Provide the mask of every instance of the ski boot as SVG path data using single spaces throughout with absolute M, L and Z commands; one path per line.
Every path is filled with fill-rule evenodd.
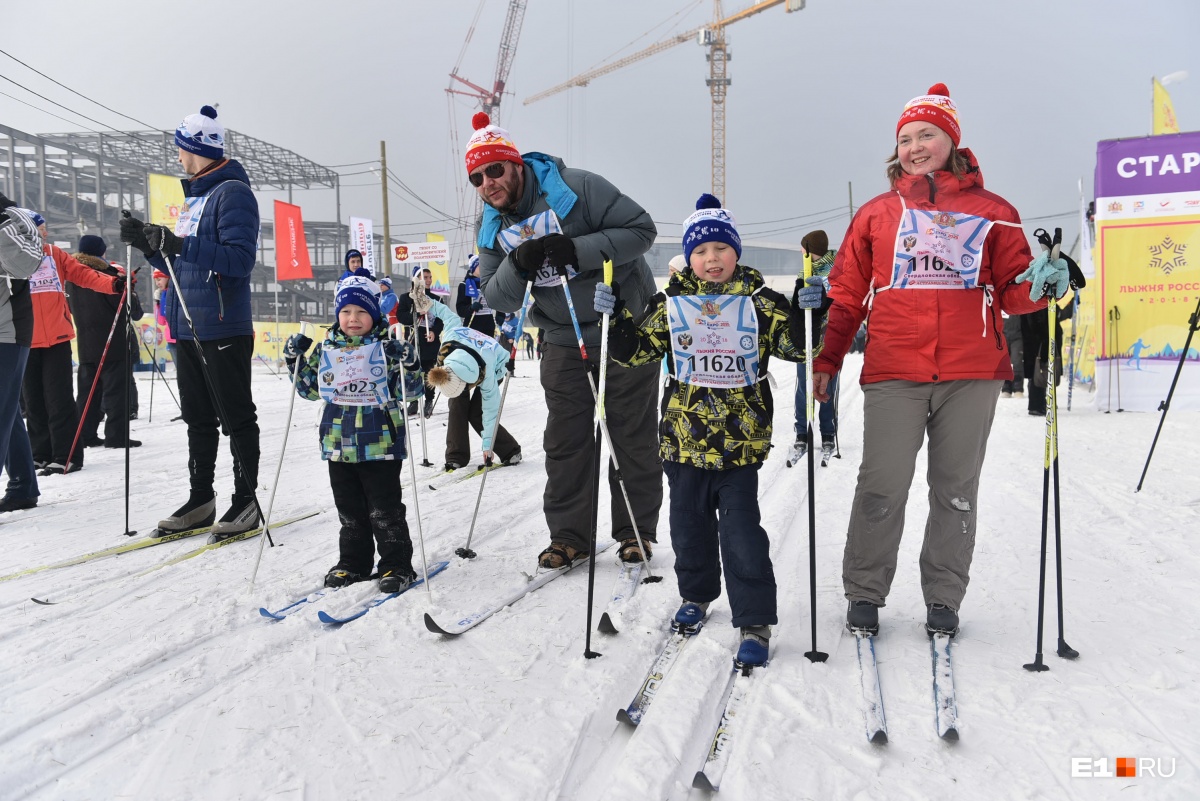
M 834 453 L 834 436 L 823 436 L 822 440 L 821 457 L 821 467 L 827 466 Z
M 339 565 L 336 565 L 329 570 L 324 579 L 324 586 L 328 588 L 341 588 L 357 582 L 366 580 L 370 577 L 346 570 Z
M 691 635 L 698 632 L 706 617 L 710 602 L 696 603 L 684 600 L 675 615 L 672 624 L 672 629 L 677 632 Z
M 216 519 L 215 508 L 215 495 L 211 491 L 206 493 L 199 493 L 193 492 L 186 503 L 178 509 L 169 517 L 159 521 L 157 529 L 150 535 L 159 537 L 184 531 L 211 526 Z
M 769 641 L 771 634 L 771 629 L 769 625 L 741 627 L 742 640 L 735 659 L 736 666 L 746 669 L 764 665 L 767 661 L 769 653 Z
M 786 464 L 789 468 L 799 463 L 805 456 L 807 452 L 807 444 L 806 440 L 797 440 L 791 447 Z
M 935 634 L 945 634 L 952 638 L 958 633 L 959 619 L 956 611 L 942 604 L 929 604 L 928 609 L 926 627 L 927 632 L 931 637 Z
M 396 570 L 380 571 L 379 589 L 381 593 L 389 594 L 401 592 L 411 586 L 418 578 L 415 572 L 410 568 L 406 570 Z
M 255 499 L 235 495 L 229 509 L 212 527 L 212 534 L 211 541 L 215 542 L 250 531 L 256 528 L 262 520 Z
M 847 628 L 851 633 L 862 632 L 871 635 L 877 634 L 879 629 L 878 616 L 879 606 L 869 601 L 859 600 L 850 602 L 847 614 Z

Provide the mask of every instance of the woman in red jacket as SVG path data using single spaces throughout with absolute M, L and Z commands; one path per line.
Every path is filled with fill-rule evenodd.
M 1019 315 L 1044 307 L 1046 285 L 1066 288 L 1067 264 L 1041 257 L 1033 263 L 1015 208 L 985 188 L 975 156 L 961 148 L 957 109 L 942 83 L 906 104 L 896 128 L 896 148 L 887 168 L 892 190 L 869 201 L 855 215 L 830 276 L 832 300 L 822 354 L 815 360 L 814 396 L 823 402 L 862 321 L 868 319 L 868 336 L 861 378 L 864 394 L 864 452 L 850 518 L 842 572 L 850 627 L 874 633 L 893 578 L 917 452 L 928 435 L 929 510 L 920 564 L 928 630 L 955 634 L 959 625 L 957 611 L 965 594 L 975 538 L 979 479 L 1001 383 L 1013 377 L 1000 311 Z
M 39 215 L 33 215 L 46 242 L 42 263 L 29 281 L 34 313 L 32 345 L 24 376 L 23 391 L 29 437 L 35 464 L 46 475 L 63 473 L 78 424 L 78 419 L 72 384 L 72 362 L 71 340 L 75 339 L 75 327 L 64 290 L 64 282 L 68 281 L 107 294 L 116 294 L 118 282 L 111 276 L 95 272 L 47 240 L 45 223 Z M 84 452 L 77 446 L 70 469 L 72 473 L 82 467 Z M 123 291 L 124 279 L 119 282 Z

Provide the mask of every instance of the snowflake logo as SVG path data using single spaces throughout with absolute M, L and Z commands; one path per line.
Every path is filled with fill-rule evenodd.
M 1148 265 L 1151 269 L 1160 270 L 1165 274 L 1169 276 L 1174 269 L 1187 266 L 1184 256 L 1187 247 L 1184 243 L 1174 243 L 1170 236 L 1166 236 L 1160 244 L 1148 247 L 1153 258 Z

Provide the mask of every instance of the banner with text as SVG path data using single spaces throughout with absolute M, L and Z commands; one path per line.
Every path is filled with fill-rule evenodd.
M 166 227 L 173 232 L 185 198 L 180 179 L 173 176 L 150 173 L 147 178 L 148 184 L 149 223 Z
M 1188 321 L 1200 298 L 1200 132 L 1099 142 L 1097 151 L 1095 261 L 1097 276 L 1095 387 L 1100 408 L 1108 410 L 1111 385 L 1121 386 L 1119 405 L 1127 410 L 1155 411 L 1168 392 L 1189 329 Z M 1200 410 L 1200 342 L 1192 341 L 1172 406 Z
M 303 279 L 309 279 L 313 277 L 311 262 L 304 233 L 300 207 L 277 200 L 274 203 L 275 215 L 274 224 L 276 267 L 276 281 Z
M 431 291 L 441 294 L 449 294 L 451 291 L 449 270 L 448 266 L 449 248 L 447 243 L 446 248 L 446 257 L 432 260 L 425 266 L 432 271 L 433 283 Z M 427 243 L 446 243 L 446 237 L 436 234 L 426 234 Z
M 350 248 L 359 250 L 363 254 L 365 266 L 378 277 L 382 276 L 377 272 L 373 245 L 373 222 L 370 218 L 350 217 Z

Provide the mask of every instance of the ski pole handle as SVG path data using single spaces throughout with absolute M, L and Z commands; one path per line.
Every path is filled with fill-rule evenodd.
M 612 287 L 614 268 L 611 260 L 606 259 L 603 264 L 603 269 L 604 283 L 609 286 Z

